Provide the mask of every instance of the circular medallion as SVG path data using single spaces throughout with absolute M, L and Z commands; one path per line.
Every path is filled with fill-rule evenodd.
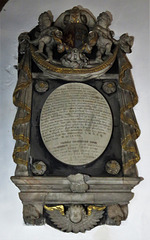
M 35 88 L 37 92 L 42 93 L 46 92 L 48 90 L 48 86 L 49 87 L 47 82 L 42 80 L 38 81 L 37 81 L 35 85 Z
M 107 102 L 102 94 L 101 94 L 91 86 L 81 83 L 69 83 L 63 85 L 59 87 L 50 94 L 46 100 L 43 106 L 40 118 L 40 129 L 42 138 L 45 145 L 49 152 L 57 159 L 64 163 L 72 165 L 82 165 L 87 164 L 93 161 L 99 157 L 104 151 L 108 144 L 112 133 L 112 116 L 110 108 Z
M 35 175 L 39 175 L 39 176 L 44 174 L 46 172 L 47 168 L 44 162 L 40 161 L 37 161 L 33 163 L 32 166 L 32 171 Z
M 102 87 L 104 92 L 108 94 L 110 94 L 116 92 L 116 84 L 113 82 L 105 82 Z
M 115 175 L 119 173 L 120 169 L 120 164 L 115 160 L 111 160 L 107 162 L 106 165 L 106 172 L 110 174 Z

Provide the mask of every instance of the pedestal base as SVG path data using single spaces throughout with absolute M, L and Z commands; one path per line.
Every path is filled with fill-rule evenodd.
M 63 231 L 83 232 L 92 228 L 96 225 L 106 224 L 115 225 L 120 225 L 121 221 L 126 219 L 128 213 L 127 208 L 128 203 L 132 199 L 134 194 L 130 190 L 139 183 L 143 179 L 138 177 L 134 178 L 127 177 L 121 178 L 99 178 L 86 176 L 81 174 L 66 177 L 10 177 L 13 182 L 20 190 L 19 196 L 23 204 L 23 217 L 26 224 L 36 225 L 40 225 L 46 222 L 54 227 L 56 227 Z M 81 216 L 80 223 L 71 221 L 72 211 L 76 214 L 79 212 Z M 90 220 L 92 225 L 85 224 L 82 227 L 82 219 L 85 223 L 85 219 Z M 70 230 L 66 227 L 62 228 L 61 222 L 71 225 Z

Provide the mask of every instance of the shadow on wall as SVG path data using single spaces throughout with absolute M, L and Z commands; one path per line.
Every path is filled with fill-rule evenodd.
M 8 1 L 9 0 L 1 0 L 0 3 L 0 10 L 1 12 L 4 6 Z

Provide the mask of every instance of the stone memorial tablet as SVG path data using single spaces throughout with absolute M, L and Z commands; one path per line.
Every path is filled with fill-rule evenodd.
M 92 87 L 88 85 L 81 83 L 69 83 L 65 84 L 58 88 L 50 94 L 45 102 L 41 113 L 40 122 L 40 129 L 42 138 L 45 145 L 49 152 L 57 159 L 67 164 L 76 165 L 81 165 L 89 163 L 99 157 L 103 152 L 107 146 L 111 136 L 112 130 L 112 116 L 110 108 L 107 102 L 101 93 L 100 93 Z
M 17 110 L 13 126 L 13 136 L 16 141 L 13 154 L 13 158 L 16 164 L 15 176 L 11 178 L 20 191 L 19 196 L 23 204 L 23 214 L 24 222 L 28 225 L 40 225 L 47 224 L 62 231 L 77 233 L 92 229 L 98 225 L 120 225 L 122 220 L 126 220 L 128 212 L 128 204 L 133 197 L 131 189 L 143 179 L 138 177 L 136 164 L 140 158 L 136 142 L 140 132 L 133 109 L 138 100 L 137 94 L 131 72 L 131 65 L 125 53 L 131 53 L 134 38 L 125 33 L 115 40 L 115 34 L 109 27 L 113 19 L 112 14 L 108 11 L 102 12 L 96 17 L 86 8 L 76 6 L 61 13 L 55 21 L 52 12 L 48 10 L 40 14 L 37 25 L 29 32 L 24 32 L 19 35 L 18 74 L 18 81 L 13 96 L 13 100 Z

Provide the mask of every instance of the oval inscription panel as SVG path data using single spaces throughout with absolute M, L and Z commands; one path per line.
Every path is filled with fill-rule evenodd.
M 55 158 L 64 163 L 72 165 L 82 165 L 87 164 L 93 161 L 99 157 L 104 151 L 108 144 L 111 137 L 112 131 L 112 116 L 110 108 L 107 102 L 101 93 L 100 93 L 92 87 L 86 84 L 80 83 L 69 83 L 63 85 L 59 87 L 50 94 L 46 100 L 43 106 L 40 118 L 40 129 L 42 138 L 45 145 L 48 150 Z

